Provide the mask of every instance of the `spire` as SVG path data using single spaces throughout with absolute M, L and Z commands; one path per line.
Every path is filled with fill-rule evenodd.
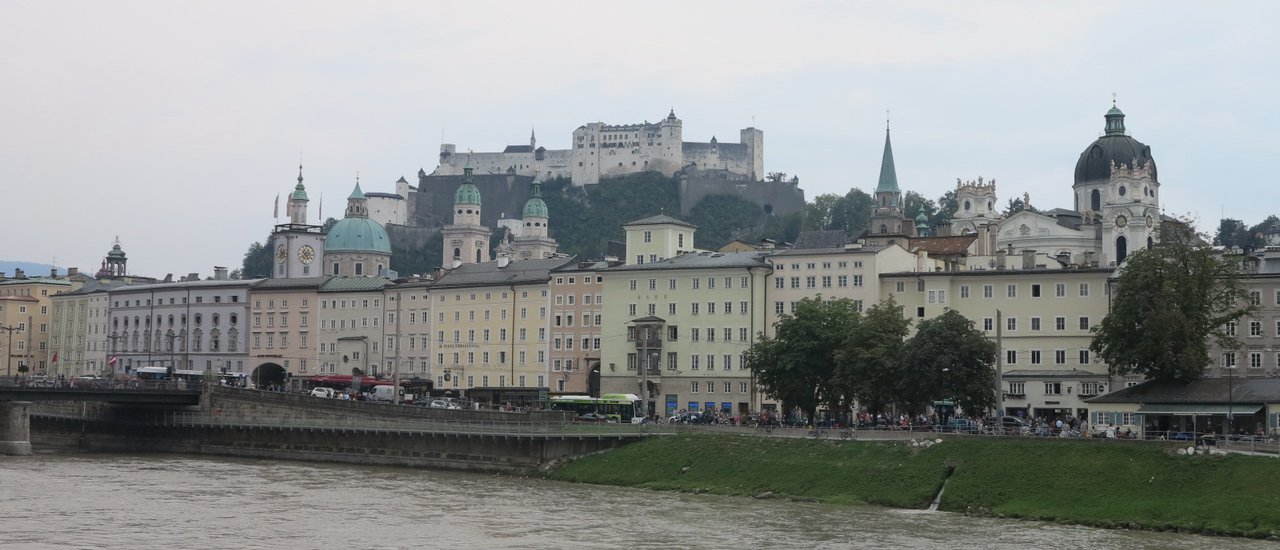
M 303 167 L 301 163 L 299 165 L 299 172 L 297 180 L 299 188 L 303 185 L 303 181 L 304 179 L 302 173 Z
M 536 147 L 536 133 L 535 129 L 531 127 L 530 145 L 532 149 Z
M 897 180 L 890 138 L 890 131 L 888 127 L 888 121 L 886 121 L 886 137 L 879 180 L 876 190 L 877 193 L 885 192 L 900 193 Z

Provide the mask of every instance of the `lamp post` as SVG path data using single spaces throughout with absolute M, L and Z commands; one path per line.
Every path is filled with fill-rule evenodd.
M 17 326 L 6 326 L 0 325 L 0 330 L 6 331 L 8 336 L 8 344 L 7 359 L 6 376 L 12 376 L 12 345 L 13 333 L 16 332 L 21 331 L 21 327 Z
M 113 331 L 111 335 L 106 337 L 111 340 L 111 356 L 108 361 L 108 365 L 111 365 L 112 371 L 112 375 L 116 374 L 115 373 L 115 366 L 111 363 L 111 359 L 116 359 L 118 362 L 118 358 L 116 358 L 117 349 L 117 340 L 125 337 L 120 335 L 119 335 Z

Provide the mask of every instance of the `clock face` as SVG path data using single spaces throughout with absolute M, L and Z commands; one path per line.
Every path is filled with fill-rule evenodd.
M 281 263 L 287 260 L 288 253 L 287 248 L 283 245 L 279 245 L 276 250 L 276 260 Z
M 305 264 L 309 264 L 315 259 L 315 252 L 313 247 L 309 245 L 305 245 L 299 249 L 298 256 L 300 261 Z

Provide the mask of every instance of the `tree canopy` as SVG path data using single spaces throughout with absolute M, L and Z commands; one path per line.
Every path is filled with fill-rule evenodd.
M 1239 346 L 1226 327 L 1253 310 L 1239 281 L 1239 268 L 1217 256 L 1210 247 L 1196 244 L 1190 239 L 1165 238 L 1161 243 L 1130 255 L 1120 269 L 1114 283 L 1111 310 L 1094 332 L 1091 349 L 1108 364 L 1113 374 L 1140 374 L 1152 379 L 1187 382 L 1202 376 L 1205 366 L 1210 363 L 1209 346 L 1212 341 L 1225 348 Z
M 834 343 L 841 347 L 835 378 L 839 387 L 871 410 L 882 410 L 895 400 L 897 393 L 903 354 L 904 339 L 909 332 L 910 322 L 904 315 L 891 295 L 887 300 L 873 306 L 866 311 L 856 331 L 849 333 L 843 341 Z
M 920 409 L 939 397 L 951 401 L 958 407 L 971 412 L 990 410 L 996 406 L 994 361 L 997 353 L 997 345 L 976 328 L 973 322 L 954 310 L 948 309 L 942 315 L 921 322 L 916 333 L 904 346 L 898 402 L 913 410 Z
M 785 405 L 800 408 L 812 419 L 818 406 L 838 404 L 840 397 L 833 389 L 832 376 L 835 369 L 837 346 L 832 344 L 841 341 L 858 326 L 859 315 L 853 302 L 847 299 L 825 301 L 819 297 L 800 299 L 792 313 L 782 315 L 776 326 L 776 337 L 763 336 L 747 351 L 747 361 L 754 376 L 767 395 L 779 400 Z

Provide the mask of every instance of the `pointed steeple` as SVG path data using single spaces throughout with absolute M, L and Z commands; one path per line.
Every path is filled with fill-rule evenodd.
M 890 135 L 890 130 L 886 126 L 886 137 L 879 179 L 876 191 L 877 193 L 886 192 L 896 193 L 900 192 L 898 185 L 891 144 Z
M 530 145 L 531 148 L 536 148 L 536 134 L 535 129 L 531 128 Z

